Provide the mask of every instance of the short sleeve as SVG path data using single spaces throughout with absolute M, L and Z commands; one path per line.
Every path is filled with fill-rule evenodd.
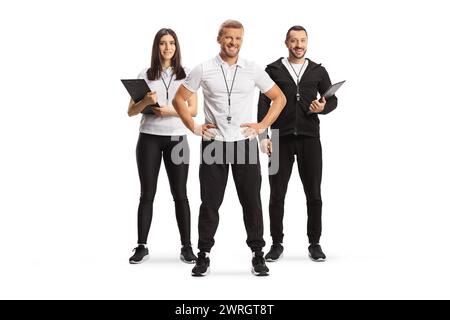
M 255 64 L 254 66 L 255 70 L 255 83 L 262 93 L 265 93 L 271 89 L 275 84 L 275 83 L 265 71 L 259 66 Z
M 186 78 L 183 83 L 183 86 L 188 90 L 192 92 L 196 92 L 200 87 L 203 72 L 203 68 L 202 65 L 198 65 L 190 72 L 188 74 Z
M 183 68 L 186 75 L 187 77 L 191 71 L 190 68 L 184 67 Z
M 148 68 L 147 68 L 145 69 L 144 69 L 138 74 L 137 79 L 147 79 L 147 72 Z

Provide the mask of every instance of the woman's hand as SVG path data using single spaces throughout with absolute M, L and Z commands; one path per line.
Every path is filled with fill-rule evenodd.
M 155 115 L 161 117 L 173 116 L 176 115 L 176 114 L 175 110 L 171 107 L 163 105 L 164 106 L 156 107 L 152 107 L 152 109 Z
M 156 92 L 148 92 L 144 98 L 141 100 L 143 101 L 145 106 L 150 105 L 156 104 L 158 100 Z
M 128 108 L 128 115 L 130 116 L 134 116 L 142 112 L 147 106 L 152 105 L 157 103 L 157 96 L 156 92 L 148 92 L 140 101 L 135 103 L 131 98 L 130 101 Z

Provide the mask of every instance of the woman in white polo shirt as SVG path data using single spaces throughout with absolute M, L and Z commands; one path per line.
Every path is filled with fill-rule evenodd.
M 147 239 L 153 215 L 153 201 L 155 196 L 159 171 L 162 159 L 165 165 L 175 206 L 176 217 L 182 244 L 180 259 L 188 263 L 195 263 L 196 258 L 192 251 L 190 239 L 190 211 L 186 188 L 189 163 L 189 148 L 186 136 L 186 129 L 173 107 L 171 102 L 179 86 L 186 77 L 187 70 L 182 67 L 179 42 L 174 30 L 163 28 L 156 33 L 152 50 L 151 67 L 144 69 L 137 78 L 146 80 L 152 92 L 135 104 L 131 99 L 128 109 L 128 116 L 139 115 L 148 106 L 152 107 L 153 114 L 142 113 L 139 137 L 136 150 L 137 163 L 141 187 L 140 199 L 138 211 L 138 244 L 129 260 L 131 264 L 142 263 L 148 256 Z M 197 98 L 195 96 L 186 103 L 192 116 L 197 115 Z

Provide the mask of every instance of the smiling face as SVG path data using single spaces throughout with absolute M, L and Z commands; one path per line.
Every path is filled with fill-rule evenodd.
M 217 42 L 220 44 L 221 50 L 220 56 L 232 59 L 237 57 L 239 53 L 243 40 L 244 29 L 240 28 L 224 28 L 221 35 L 217 37 Z
M 175 40 L 172 35 L 166 35 L 162 36 L 159 42 L 159 49 L 161 57 L 163 61 L 171 60 L 173 57 L 176 51 L 176 44 Z
M 302 30 L 301 31 L 291 30 L 288 37 L 285 42 L 287 49 L 288 47 L 289 53 L 289 58 L 290 58 L 297 61 L 303 59 L 307 51 L 308 38 L 306 32 Z

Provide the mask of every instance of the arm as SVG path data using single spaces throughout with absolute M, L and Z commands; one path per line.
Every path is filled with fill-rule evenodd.
M 258 108 L 257 121 L 260 122 L 261 122 L 267 113 L 270 107 L 271 101 L 271 99 L 261 92 L 260 93 L 258 104 Z M 271 77 L 270 70 L 269 71 L 267 67 L 265 70 L 267 74 Z
M 191 95 L 191 96 L 187 101 L 189 111 L 191 116 L 193 117 L 197 116 L 198 111 L 197 98 L 197 94 L 195 93 Z
M 245 127 L 249 128 L 253 130 L 253 132 L 249 134 L 251 136 L 263 133 L 278 117 L 286 104 L 286 98 L 280 88 L 275 84 L 271 89 L 264 93 L 265 96 L 272 101 L 272 103 L 266 114 L 260 120 L 259 110 L 258 113 L 258 123 L 252 123 L 242 124 L 241 127 Z
M 194 133 L 194 134 L 205 137 L 206 139 L 210 139 L 215 136 L 207 130 L 209 129 L 217 127 L 213 124 L 209 124 L 197 125 L 193 118 L 197 113 L 196 94 L 190 91 L 182 84 L 178 89 L 178 90 L 172 102 L 173 105 L 180 118 L 186 127 Z M 190 109 L 189 104 L 192 103 L 192 107 Z M 193 95 L 195 100 L 191 100 Z M 195 107 L 193 106 L 195 101 Z M 188 101 L 188 104 L 185 102 Z
M 154 104 L 157 102 L 157 96 L 155 92 L 149 92 L 143 99 L 136 103 L 131 99 L 128 108 L 128 116 L 134 116 L 140 113 L 144 110 L 146 106 Z
M 272 102 L 272 103 L 267 113 L 263 119 L 259 122 L 263 125 L 264 129 L 267 129 L 278 117 L 284 108 L 287 101 L 285 96 L 281 90 L 276 84 L 269 90 L 265 94 Z
M 153 108 L 155 115 L 163 117 L 168 116 L 174 116 L 179 117 L 179 115 L 173 106 L 166 106 L 164 105 L 159 108 L 157 107 Z M 198 94 L 194 93 L 187 99 L 187 104 L 189 112 L 192 117 L 195 117 L 197 114 L 197 95 Z
M 271 101 L 266 95 L 261 92 L 259 98 L 258 105 L 258 109 L 257 122 L 261 122 L 267 113 L 270 107 Z M 258 135 L 258 137 L 260 144 L 260 148 L 262 152 L 271 155 L 272 150 L 271 141 L 269 136 L 268 129 L 265 129 L 263 132 Z M 266 71 L 267 73 L 267 68 Z
M 187 77 L 184 83 L 180 85 L 174 98 L 172 103 L 177 113 L 185 126 L 195 134 L 202 136 L 207 139 L 210 139 L 215 135 L 207 130 L 210 128 L 216 128 L 215 124 L 209 124 L 197 125 L 193 118 L 197 113 L 197 98 L 195 93 L 200 86 L 203 72 L 202 65 L 199 65 L 192 70 Z
M 194 133 L 194 129 L 195 123 L 187 103 L 186 102 L 195 94 L 187 89 L 186 89 L 184 85 L 180 85 L 175 96 L 172 101 L 172 105 L 180 118 L 186 127 Z
M 335 96 L 329 97 L 326 101 L 323 97 L 321 100 L 317 100 L 313 101 L 310 107 L 310 111 L 314 113 L 326 114 L 336 109 L 337 105 L 337 97 Z M 318 90 L 321 95 L 331 86 L 331 82 L 328 73 L 324 67 L 323 69 L 323 73 L 320 81 L 318 85 Z
M 258 108 L 257 121 L 261 122 L 268 112 L 270 107 L 271 101 L 265 94 L 261 93 L 260 92 L 258 104 Z M 266 130 L 258 136 L 260 141 L 264 139 L 268 138 L 268 130 Z
M 271 103 L 271 99 L 261 92 L 259 98 L 258 105 L 258 109 L 257 122 L 261 122 L 268 112 Z M 272 152 L 272 145 L 267 128 L 263 132 L 258 135 L 258 137 L 260 144 L 260 148 L 262 152 L 270 156 Z M 269 68 L 264 69 L 268 75 L 272 78 Z

